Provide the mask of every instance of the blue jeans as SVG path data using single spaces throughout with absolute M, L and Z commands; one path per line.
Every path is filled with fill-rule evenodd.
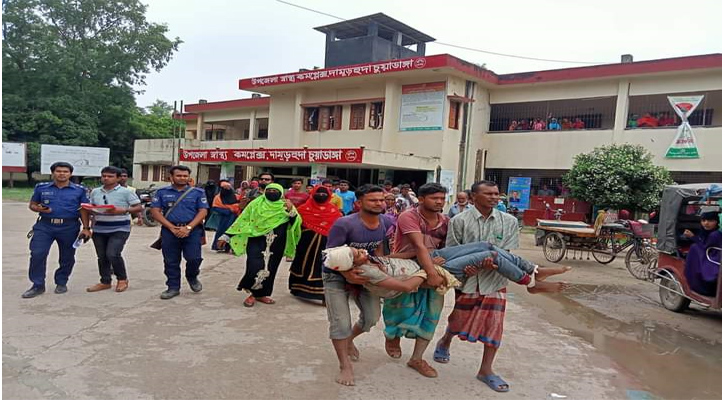
M 186 270 L 185 275 L 188 281 L 192 281 L 197 278 L 202 260 L 201 243 L 201 236 L 204 232 L 201 227 L 197 227 L 190 232 L 189 236 L 182 238 L 177 238 L 172 232 L 165 228 L 161 228 L 162 240 L 162 251 L 164 262 L 164 272 L 167 278 L 166 285 L 171 290 L 179 290 L 181 283 L 181 261 L 182 253 L 186 263 Z
M 491 252 L 497 252 L 497 256 L 494 259 L 494 263 L 498 265 L 497 272 L 513 282 L 519 282 L 526 275 L 534 273 L 535 265 L 532 263 L 520 257 L 493 245 L 488 242 L 477 242 L 435 250 L 431 252 L 431 257 L 443 257 L 446 261 L 443 267 L 450 272 L 458 279 L 462 281 L 466 279 L 466 275 L 463 271 L 466 266 L 480 265 L 486 258 L 492 257 Z
M 74 220 L 62 225 L 53 225 L 49 223 L 41 221 L 37 222 L 33 227 L 33 236 L 30 242 L 30 255 L 29 278 L 33 284 L 33 287 L 40 288 L 45 288 L 46 264 L 51 245 L 54 241 L 58 243 L 59 255 L 59 267 L 55 272 L 54 278 L 57 285 L 66 285 L 75 263 L 75 248 L 73 248 L 73 244 L 78 237 L 80 230 L 80 221 Z

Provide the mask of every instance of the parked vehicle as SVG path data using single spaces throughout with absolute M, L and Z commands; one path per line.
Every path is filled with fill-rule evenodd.
M 137 189 L 136 192 L 143 206 L 143 209 L 141 213 L 141 220 L 143 224 L 150 227 L 154 227 L 160 224 L 152 218 L 151 213 L 151 202 L 155 193 L 157 189 L 153 183 L 152 185 L 145 189 Z
M 721 184 L 691 184 L 667 186 L 664 190 L 660 210 L 657 248 L 659 253 L 656 267 L 653 272 L 652 281 L 659 286 L 659 295 L 662 305 L 669 310 L 676 312 L 680 312 L 688 308 L 691 303 L 695 303 L 704 307 L 721 310 L 722 274 L 720 270 L 717 283 L 717 290 L 715 296 L 708 296 L 694 291 L 687 279 L 685 272 L 686 260 L 689 249 L 689 243 L 681 236 L 685 229 L 694 230 L 700 229 L 700 217 L 702 213 L 716 211 L 721 215 L 722 195 Z M 706 249 L 706 257 L 708 261 L 719 265 L 721 261 L 721 246 Z

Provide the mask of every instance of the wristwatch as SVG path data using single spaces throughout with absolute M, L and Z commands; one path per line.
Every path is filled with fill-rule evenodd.
M 189 231 L 191 231 L 193 229 L 192 226 L 188 225 L 186 225 L 185 228 Z

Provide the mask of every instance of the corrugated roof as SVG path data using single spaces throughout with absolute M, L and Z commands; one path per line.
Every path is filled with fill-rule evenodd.
M 379 25 L 378 36 L 388 40 L 392 41 L 394 32 L 401 32 L 403 36 L 402 41 L 402 45 L 410 45 L 422 42 L 430 42 L 436 39 L 419 31 L 397 20 L 382 13 L 374 14 L 319 27 L 313 29 L 326 34 L 333 31 L 337 39 L 345 39 L 366 36 L 368 31 L 368 26 L 372 21 Z

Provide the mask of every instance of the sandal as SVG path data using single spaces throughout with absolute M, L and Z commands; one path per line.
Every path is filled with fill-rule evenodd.
M 482 382 L 486 383 L 491 389 L 497 392 L 509 392 L 509 385 L 502 379 L 498 375 L 492 374 L 484 376 L 482 375 L 477 375 L 476 378 Z
M 244 300 L 243 305 L 246 307 L 253 307 L 255 303 L 255 299 L 253 296 L 249 296 L 248 298 Z
M 272 298 L 268 296 L 266 296 L 262 297 L 256 298 L 256 300 L 262 303 L 270 305 L 276 303 L 276 301 L 272 299 Z
M 391 358 L 398 359 L 402 357 L 402 351 L 400 345 L 400 338 L 396 338 L 389 341 L 386 337 L 385 344 L 385 348 L 386 352 Z
M 437 371 L 432 367 L 424 360 L 420 359 L 421 360 L 412 360 L 408 361 L 407 366 L 415 370 L 425 377 L 434 378 L 438 376 Z
M 449 348 L 445 348 L 438 346 L 436 346 L 434 353 L 434 361 L 441 363 L 448 363 L 450 360 L 450 352 Z

